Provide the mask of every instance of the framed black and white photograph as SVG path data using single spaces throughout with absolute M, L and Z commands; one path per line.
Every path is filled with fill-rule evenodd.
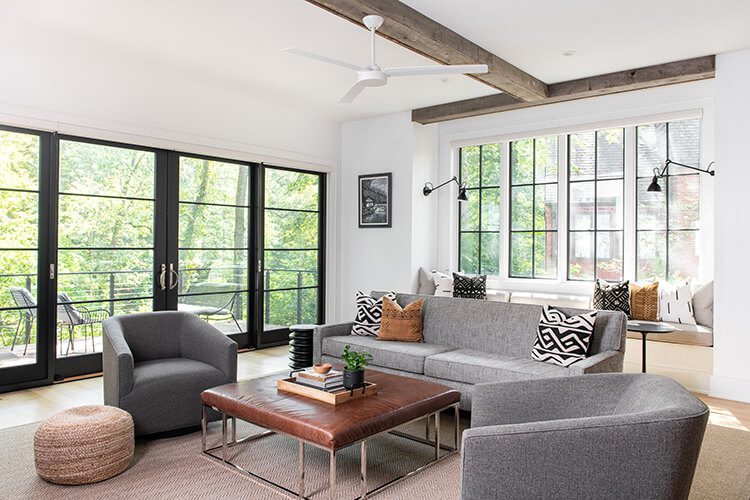
M 383 173 L 379 174 L 371 174 L 359 176 L 359 228 L 376 227 L 391 227 L 392 206 L 391 196 L 392 192 L 391 182 L 392 178 L 392 173 Z

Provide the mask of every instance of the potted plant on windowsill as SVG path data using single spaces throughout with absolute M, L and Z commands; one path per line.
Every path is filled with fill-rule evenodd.
M 351 351 L 349 345 L 346 345 L 342 354 L 342 359 L 346 362 L 346 366 L 343 371 L 343 384 L 346 389 L 350 390 L 364 386 L 364 370 L 368 363 L 372 358 L 370 353 L 363 351 Z

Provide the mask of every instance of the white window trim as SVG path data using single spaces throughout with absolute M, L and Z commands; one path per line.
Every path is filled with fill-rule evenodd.
M 490 134 L 470 133 L 457 134 L 441 142 L 441 153 L 448 149 L 450 176 L 459 174 L 459 151 L 461 147 L 492 143 L 503 143 L 503 153 L 501 161 L 501 194 L 500 269 L 499 275 L 487 277 L 488 288 L 516 291 L 585 295 L 591 293 L 593 283 L 589 281 L 572 281 L 567 279 L 568 235 L 567 135 L 576 132 L 614 128 L 625 128 L 624 203 L 623 249 L 624 253 L 623 271 L 625 279 L 634 280 L 636 269 L 636 143 L 635 126 L 644 124 L 701 118 L 701 167 L 705 168 L 714 155 L 714 140 L 713 102 L 703 101 L 699 107 L 592 122 L 584 122 L 556 127 Z M 558 135 L 558 279 L 526 278 L 513 278 L 509 276 L 509 229 L 510 141 L 551 135 Z M 713 279 L 713 214 L 714 210 L 713 177 L 701 175 L 700 243 L 699 248 L 701 261 L 698 280 L 704 282 Z M 448 229 L 450 237 L 449 252 L 439 252 L 440 269 L 455 271 L 458 266 L 458 229 L 459 217 L 457 204 L 448 202 Z M 440 200 L 440 206 L 446 206 L 446 200 Z M 440 241 L 446 241 L 442 232 Z

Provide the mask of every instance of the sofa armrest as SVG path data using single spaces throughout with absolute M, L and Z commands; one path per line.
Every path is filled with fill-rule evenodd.
M 182 326 L 181 337 L 181 349 L 183 357 L 203 362 L 217 368 L 224 374 L 226 382 L 237 382 L 237 343 L 207 322 L 195 316 L 189 315 Z
M 322 347 L 323 339 L 327 337 L 338 336 L 343 336 L 350 335 L 353 322 L 347 322 L 343 323 L 333 324 L 319 326 L 315 328 L 313 336 L 313 359 L 314 363 L 320 363 L 322 355 Z
M 120 400 L 132 391 L 134 382 L 134 359 L 131 351 L 125 339 L 120 322 L 115 318 L 109 318 L 102 323 L 103 337 L 103 351 L 102 355 L 103 375 L 104 404 L 119 407 Z
M 605 351 L 584 359 L 567 367 L 572 375 L 579 375 L 595 373 L 622 372 L 624 356 L 620 351 Z

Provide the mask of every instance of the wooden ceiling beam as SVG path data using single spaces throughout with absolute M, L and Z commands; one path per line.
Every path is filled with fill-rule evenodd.
M 381 16 L 386 20 L 376 33 L 419 54 L 442 64 L 488 64 L 489 72 L 485 74 L 468 76 L 513 97 L 518 101 L 536 101 L 547 97 L 547 87 L 545 83 L 479 46 L 398 0 L 306 0 L 310 3 L 320 7 L 363 27 L 362 18 L 366 15 L 376 14 Z
M 713 78 L 715 74 L 715 55 L 645 67 L 563 82 L 548 85 L 548 98 L 526 102 L 512 99 L 509 95 L 498 94 L 416 109 L 412 111 L 412 121 L 425 124 L 500 112 L 585 98 Z

